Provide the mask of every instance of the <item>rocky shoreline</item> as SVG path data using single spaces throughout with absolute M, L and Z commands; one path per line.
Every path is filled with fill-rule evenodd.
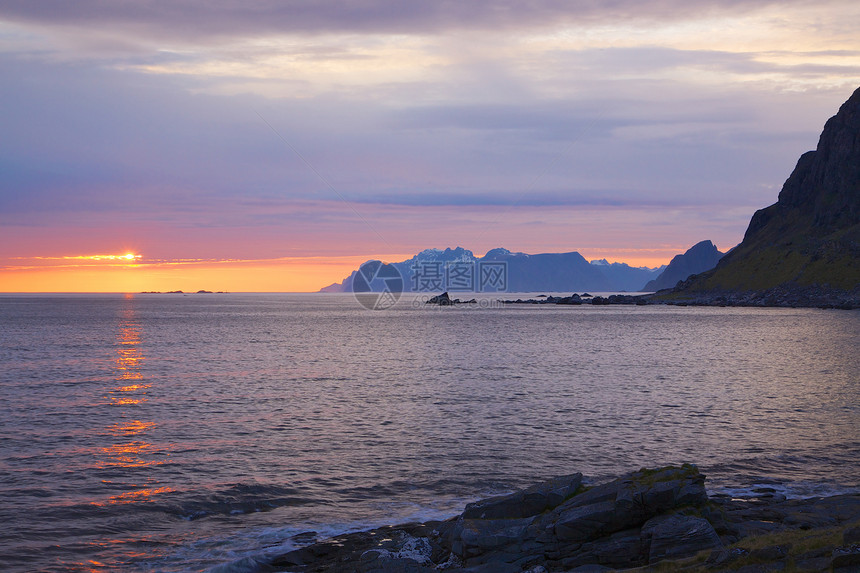
M 572 295 L 563 297 L 541 295 L 537 298 L 508 300 L 497 300 L 502 304 L 535 304 L 540 305 L 549 304 L 575 306 L 585 304 L 596 305 L 616 305 L 620 304 L 629 305 L 639 305 L 656 304 L 647 297 L 650 295 L 624 295 L 616 294 L 605 297 L 599 295 L 595 296 L 588 293 L 579 294 L 574 292 Z
M 686 306 L 810 308 L 853 310 L 860 309 L 860 285 L 852 291 L 847 291 L 814 285 L 810 286 L 782 285 L 762 291 L 737 292 L 733 291 L 688 291 L 684 289 L 693 278 L 681 283 L 674 289 L 639 295 L 625 294 L 613 294 L 606 297 L 574 293 L 569 296 L 552 296 L 540 295 L 534 298 L 524 299 L 498 299 L 499 304 L 568 305 L 573 306 L 586 304 L 595 305 L 652 305 L 656 304 Z M 478 303 L 475 299 L 467 300 L 453 299 L 445 292 L 428 299 L 425 304 L 443 306 Z
M 390 526 L 319 541 L 258 564 L 258 570 L 300 573 L 429 573 L 439 571 L 479 573 L 641 571 L 737 571 L 744 573 L 779 571 L 860 572 L 860 493 L 799 500 L 787 499 L 766 488 L 742 498 L 706 494 L 705 478 L 693 464 L 634 471 L 607 483 L 586 486 L 582 474 L 563 475 L 514 493 L 470 503 L 461 514 L 445 521 Z M 309 532 L 304 538 L 309 542 L 316 536 Z
M 804 286 L 784 284 L 761 291 L 695 291 L 686 289 L 696 277 L 691 277 L 670 291 L 660 291 L 652 295 L 645 295 L 653 302 L 672 304 L 684 304 L 704 306 L 786 307 L 803 308 L 843 309 L 845 310 L 860 309 L 860 285 L 849 291 L 816 285 Z
M 526 299 L 501 299 L 497 301 L 502 304 L 567 305 L 653 305 L 657 304 L 683 306 L 811 308 L 851 310 L 860 309 L 860 285 L 851 292 L 813 285 L 806 287 L 783 285 L 762 291 L 737 292 L 733 291 L 708 291 L 696 292 L 684 291 L 684 282 L 674 289 L 639 295 L 623 294 L 615 294 L 607 296 L 593 296 L 587 293 L 561 297 L 553 296 L 544 296 Z M 430 299 L 426 304 L 447 305 L 475 303 L 475 299 L 468 301 L 461 301 L 457 299 L 449 299 L 446 292 Z

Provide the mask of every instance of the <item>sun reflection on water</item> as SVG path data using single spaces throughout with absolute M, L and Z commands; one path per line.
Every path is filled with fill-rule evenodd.
M 106 501 L 94 502 L 91 504 L 102 507 L 112 505 L 143 503 L 151 501 L 155 495 L 172 492 L 174 488 L 166 486 L 155 488 L 144 488 L 133 490 L 110 496 Z
M 82 562 L 72 563 L 72 570 L 81 573 L 100 573 L 104 571 L 116 571 L 116 566 L 111 563 L 107 563 L 93 559 Z M 126 545 L 130 544 L 128 540 L 118 539 L 104 539 L 88 542 L 87 547 L 94 551 L 103 550 L 108 550 L 113 547 Z M 146 553 L 129 546 L 125 552 L 130 558 L 143 557 L 147 555 Z
M 107 428 L 108 433 L 115 436 L 131 436 L 143 433 L 147 430 L 152 428 L 155 426 L 155 422 L 146 422 L 139 420 L 132 420 L 128 421 L 115 423 Z
M 140 383 L 127 384 L 126 382 L 143 380 L 142 368 L 145 359 L 140 349 L 141 337 L 141 329 L 133 308 L 127 308 L 122 311 L 117 338 L 117 345 L 115 363 L 117 373 L 115 379 L 123 385 L 109 391 L 109 397 L 112 404 L 119 405 L 128 405 L 139 404 L 146 401 L 145 393 L 129 395 L 149 388 L 150 384 Z M 126 296 L 126 300 L 133 300 L 133 298 Z
M 103 480 L 104 485 L 114 488 L 118 487 L 123 490 L 104 499 L 92 501 L 92 505 L 101 506 L 120 504 L 136 504 L 150 502 L 154 496 L 172 491 L 171 487 L 161 485 L 155 478 L 142 476 L 140 471 L 148 467 L 161 465 L 166 462 L 157 446 L 147 439 L 148 434 L 158 425 L 154 422 L 139 419 L 142 405 L 148 400 L 147 395 L 152 386 L 145 378 L 143 367 L 146 359 L 142 351 L 142 328 L 133 304 L 134 295 L 126 295 L 127 306 L 120 313 L 116 338 L 115 372 L 114 379 L 117 385 L 107 390 L 108 405 L 120 408 L 112 411 L 120 418 L 105 428 L 105 434 L 111 437 L 114 443 L 100 448 L 97 453 L 98 460 L 97 469 L 113 469 L 124 468 L 131 471 L 117 482 Z
M 99 467 L 114 467 L 118 466 L 128 468 L 141 467 L 164 464 L 166 460 L 146 460 L 142 457 L 146 455 L 153 450 L 153 444 L 142 440 L 137 440 L 132 442 L 112 445 L 102 449 L 101 452 L 107 456 L 108 460 L 101 463 Z

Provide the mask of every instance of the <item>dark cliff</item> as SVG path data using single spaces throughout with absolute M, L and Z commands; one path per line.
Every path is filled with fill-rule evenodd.
M 851 295 L 845 300 L 855 300 L 860 289 L 860 89 L 858 89 L 825 124 L 816 150 L 803 154 L 780 192 L 777 203 L 756 212 L 753 216 L 741 244 L 721 259 L 715 269 L 690 278 L 675 289 L 675 296 L 709 292 L 744 292 L 776 290 L 783 293 L 802 292 L 811 305 L 817 305 L 817 291 L 830 298 L 836 293 Z

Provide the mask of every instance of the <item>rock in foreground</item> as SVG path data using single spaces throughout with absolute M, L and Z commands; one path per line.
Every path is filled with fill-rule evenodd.
M 640 566 L 668 557 L 685 557 L 702 550 L 722 547 L 723 542 L 709 517 L 711 512 L 704 486 L 705 479 L 693 465 L 630 473 L 608 483 L 589 488 L 583 487 L 581 473 L 553 479 L 512 494 L 469 504 L 461 515 L 446 521 L 383 528 L 367 532 L 345 535 L 290 552 L 271 561 L 275 570 L 299 572 L 424 572 L 444 570 L 500 573 L 533 570 L 563 571 L 586 565 L 597 564 L 616 568 Z
M 385 527 L 364 532 L 343 535 L 283 554 L 263 565 L 264 571 L 347 573 L 428 573 L 438 571 L 496 573 L 596 572 L 637 568 L 641 571 L 860 571 L 860 494 L 792 501 L 765 491 L 745 499 L 706 495 L 704 477 L 694 465 L 635 471 L 596 487 L 584 487 L 581 473 L 552 479 L 515 493 L 470 503 L 462 514 L 446 521 Z

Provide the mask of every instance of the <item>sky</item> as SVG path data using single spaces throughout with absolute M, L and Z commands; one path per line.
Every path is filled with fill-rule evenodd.
M 463 246 L 479 256 L 496 246 L 527 253 L 579 251 L 584 257 L 656 267 L 705 238 L 725 251 L 740 242 L 753 211 L 773 203 L 801 153 L 815 148 L 824 123 L 860 84 L 860 4 L 853 0 L 790 1 L 686 0 L 398 2 L 382 0 L 105 2 L 101 0 L 1 0 L 0 19 L 0 292 L 132 292 L 154 290 L 313 291 L 344 278 L 365 259 L 403 260 L 424 249 Z

